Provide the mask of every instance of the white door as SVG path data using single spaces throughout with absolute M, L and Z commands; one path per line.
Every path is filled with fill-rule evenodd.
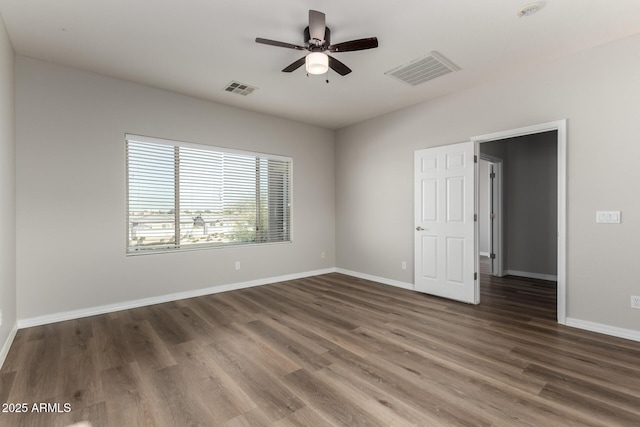
M 475 182 L 476 170 L 474 160 L 476 143 L 471 141 L 463 143 L 415 151 L 415 181 L 414 185 L 415 199 L 415 290 L 438 296 L 474 304 L 479 304 L 479 298 L 476 263 Z

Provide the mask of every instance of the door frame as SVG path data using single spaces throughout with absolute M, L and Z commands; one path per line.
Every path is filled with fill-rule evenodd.
M 479 158 L 487 161 L 491 163 L 493 171 L 495 174 L 495 179 L 490 182 L 490 199 L 489 203 L 492 212 L 496 213 L 496 218 L 493 224 L 493 228 L 490 228 L 491 253 L 495 253 L 495 258 L 492 263 L 491 274 L 500 277 L 504 276 L 504 260 L 503 249 L 504 245 L 503 236 L 503 218 L 504 214 L 503 207 L 503 159 L 479 152 Z
M 557 323 L 566 325 L 566 261 L 567 257 L 566 248 L 566 229 L 567 219 L 566 202 L 567 142 L 567 119 L 555 121 L 498 132 L 472 137 L 471 141 L 475 142 L 476 152 L 478 152 L 480 143 L 551 131 L 557 131 L 557 203 Z M 479 263 L 479 252 L 476 244 L 476 263 Z M 478 179 L 476 179 L 476 194 L 478 194 Z M 476 196 L 476 213 L 478 210 L 478 200 Z

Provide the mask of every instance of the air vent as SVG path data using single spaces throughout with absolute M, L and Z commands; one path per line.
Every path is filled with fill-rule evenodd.
M 253 86 L 235 81 L 232 81 L 226 86 L 224 90 L 228 92 L 246 96 L 254 92 L 258 88 Z
M 410 85 L 415 86 L 425 82 L 461 69 L 459 67 L 437 52 L 434 51 L 425 57 L 414 60 L 402 66 L 397 67 L 385 73 L 387 75 Z

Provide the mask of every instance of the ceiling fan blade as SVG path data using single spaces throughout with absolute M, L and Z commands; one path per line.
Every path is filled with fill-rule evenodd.
M 262 38 L 256 38 L 255 41 L 257 43 L 280 47 L 288 48 L 298 50 L 306 50 L 306 48 L 302 46 L 292 44 L 288 43 L 271 40 Z
M 307 57 L 303 57 L 298 60 L 294 62 L 282 70 L 282 72 L 287 72 L 289 73 L 294 71 L 300 67 L 304 64 L 305 64 L 305 58 Z
M 318 40 L 321 45 L 323 41 L 324 43 L 326 25 L 325 18 L 325 14 L 321 12 L 313 10 L 309 10 L 309 33 L 312 40 L 314 39 Z
M 369 37 L 371 38 L 366 38 L 344 42 L 335 44 L 328 47 L 329 52 L 343 52 L 363 50 L 374 48 L 378 47 L 378 41 L 376 37 Z
M 327 55 L 329 59 L 329 67 L 342 76 L 349 74 L 352 70 L 343 63 L 340 61 L 336 59 L 331 56 Z

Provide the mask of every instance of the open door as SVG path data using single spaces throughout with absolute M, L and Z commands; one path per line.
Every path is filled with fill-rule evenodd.
M 415 209 L 415 290 L 437 296 L 474 304 L 479 304 L 479 291 L 476 266 L 475 179 L 476 174 L 475 161 L 476 142 L 461 143 L 415 151 L 414 175 Z

